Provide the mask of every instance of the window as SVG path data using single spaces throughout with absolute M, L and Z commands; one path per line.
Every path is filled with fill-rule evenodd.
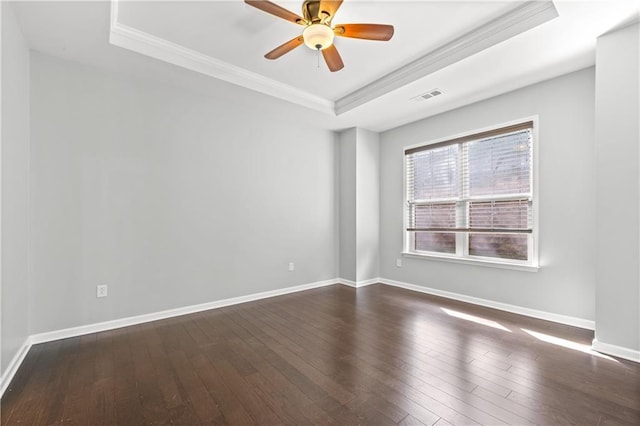
M 455 258 L 505 264 L 536 266 L 533 179 L 533 122 L 529 121 L 405 150 L 406 174 L 406 252 L 448 258 Z

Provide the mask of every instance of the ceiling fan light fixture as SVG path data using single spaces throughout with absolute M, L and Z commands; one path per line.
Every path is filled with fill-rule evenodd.
M 305 45 L 314 50 L 324 50 L 332 45 L 334 37 L 334 32 L 332 28 L 325 24 L 321 23 L 315 23 L 306 27 L 302 33 Z
M 321 50 L 325 62 L 332 73 L 343 69 L 344 63 L 334 43 L 334 36 L 369 40 L 388 41 L 393 37 L 394 29 L 393 25 L 377 24 L 338 24 L 332 27 L 332 21 L 343 0 L 304 0 L 302 10 L 304 18 L 268 0 L 244 0 L 246 4 L 277 17 L 305 27 L 301 34 L 286 42 L 264 55 L 266 59 L 273 60 L 278 58 L 303 44 L 316 51 L 319 66 Z

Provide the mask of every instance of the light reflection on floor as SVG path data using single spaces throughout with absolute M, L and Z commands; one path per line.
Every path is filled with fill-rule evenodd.
M 487 326 L 509 332 L 512 331 L 508 329 L 495 321 L 467 314 L 453 310 L 445 308 L 440 308 L 442 311 L 451 316 L 473 322 L 479 324 Z
M 558 337 L 526 329 L 520 329 L 524 332 L 541 341 L 574 350 L 608 360 L 615 362 L 619 362 L 617 360 L 611 357 L 593 350 L 590 345 L 582 344 Z M 442 311 L 451 316 L 504 331 L 511 332 L 511 331 L 498 322 L 484 318 L 468 314 L 445 308 L 439 307 Z
M 582 344 L 561 338 L 538 332 L 525 329 L 521 329 L 526 333 L 534 337 L 539 340 L 559 346 L 578 351 L 591 355 L 606 359 L 612 361 L 619 362 L 613 358 L 595 351 L 588 345 Z

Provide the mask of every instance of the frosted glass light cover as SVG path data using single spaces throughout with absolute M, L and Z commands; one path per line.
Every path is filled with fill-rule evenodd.
M 320 49 L 321 50 L 325 49 L 333 43 L 334 35 L 333 30 L 328 25 L 322 24 L 312 24 L 305 28 L 303 32 L 304 43 L 310 48 L 314 50 Z

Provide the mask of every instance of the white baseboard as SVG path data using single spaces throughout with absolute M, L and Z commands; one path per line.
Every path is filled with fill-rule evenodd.
M 203 311 L 258 300 L 292 293 L 326 286 L 336 284 L 336 279 L 317 282 L 290 287 L 243 296 L 215 301 L 202 304 L 194 305 L 141 315 L 70 328 L 37 334 L 31 336 L 31 343 L 36 344 L 98 332 L 116 329 L 124 327 Z
M 496 309 L 517 314 L 559 323 L 590 330 L 595 330 L 595 321 L 563 315 L 522 307 L 475 297 L 411 284 L 398 281 L 382 278 L 378 281 L 384 284 L 424 293 L 473 304 Z
M 30 344 L 41 343 L 129 326 L 222 307 L 288 294 L 335 284 L 337 283 L 355 288 L 359 288 L 378 283 L 394 286 L 492 308 L 578 327 L 594 330 L 594 322 L 587 320 L 540 311 L 440 290 L 382 278 L 376 278 L 356 282 L 341 278 L 323 281 L 243 296 L 157 312 L 70 328 L 37 334 L 30 336 Z
M 598 341 L 597 338 L 594 338 L 592 344 L 592 349 L 598 352 L 624 359 L 640 363 L 640 351 L 602 342 Z
M 349 280 L 342 278 L 338 278 L 337 280 L 338 284 L 339 284 L 355 288 L 357 287 L 357 285 L 355 281 Z
M 30 337 L 26 337 L 25 341 L 13 358 L 4 373 L 0 378 L 0 396 L 1 398 L 5 391 L 13 379 L 21 364 L 22 364 L 32 345 Z
M 338 283 L 336 279 L 327 280 L 248 295 L 179 308 L 108 321 L 37 334 L 29 336 L 19 351 L 14 357 L 5 372 L 0 378 L 0 397 L 3 395 L 32 345 L 109 330 L 192 313 L 263 299 L 336 284 Z
M 274 290 L 184 307 L 119 319 L 32 335 L 28 338 L 12 360 L 6 371 L 0 378 L 0 398 L 7 388 L 32 345 L 51 341 L 119 328 L 173 317 L 277 296 L 337 284 L 358 288 L 378 283 L 397 287 L 505 311 L 591 330 L 595 328 L 594 321 L 546 312 L 464 295 L 383 278 L 375 278 L 357 282 L 341 278 L 338 278 Z M 594 350 L 640 363 L 640 352 L 626 348 L 600 342 L 594 339 L 593 346 Z
M 366 286 L 378 283 L 380 283 L 381 278 L 375 278 L 367 280 L 354 282 L 356 281 L 349 280 L 342 278 L 338 278 L 337 283 L 347 286 L 355 288 L 365 287 Z

